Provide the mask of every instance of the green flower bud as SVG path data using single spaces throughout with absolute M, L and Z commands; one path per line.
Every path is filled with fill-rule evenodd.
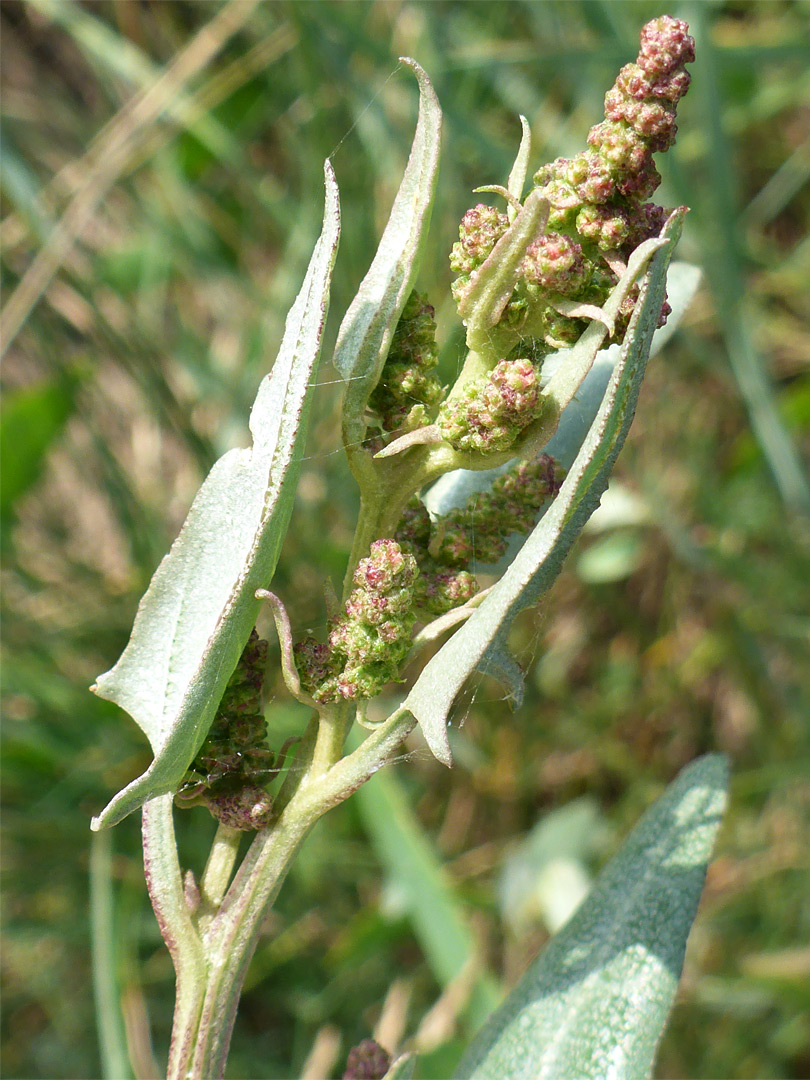
M 460 396 L 443 404 L 439 410 L 438 425 L 443 438 L 458 451 L 485 453 L 507 450 L 514 444 L 521 432 L 545 412 L 546 402 L 541 393 L 537 370 L 529 359 L 501 360 L 489 374 L 470 381 Z
M 247 783 L 235 791 L 217 793 L 210 796 L 206 804 L 214 817 L 222 824 L 230 828 L 243 831 L 259 830 L 268 826 L 272 819 L 273 798 L 260 785 Z
M 447 567 L 424 571 L 420 577 L 415 602 L 419 608 L 433 616 L 440 616 L 469 601 L 478 591 L 478 582 L 473 574 L 465 570 L 454 570 Z
M 523 276 L 528 284 L 540 286 L 549 292 L 560 294 L 566 297 L 572 297 L 578 294 L 586 285 L 590 276 L 590 268 L 585 262 L 581 245 L 563 233 L 546 233 L 535 241 L 528 249 L 522 265 Z
M 400 546 L 401 550 L 414 556 L 418 563 L 425 554 L 430 540 L 431 524 L 430 517 L 424 504 L 418 496 L 414 496 L 409 502 L 397 527 L 394 538 Z
M 397 680 L 399 667 L 409 652 L 416 615 L 413 610 L 415 585 L 419 577 L 418 561 L 394 540 L 382 539 L 372 543 L 369 556 L 359 561 L 353 577 L 354 586 L 343 612 L 330 622 L 328 643 L 320 644 L 311 636 L 294 645 L 294 655 L 302 686 L 317 702 L 324 703 L 375 697 L 387 683 Z
M 384 431 L 403 429 L 409 431 L 428 423 L 431 409 L 441 400 L 442 387 L 433 370 L 438 362 L 435 334 L 434 310 L 424 296 L 414 291 L 409 296 L 393 334 L 390 349 L 378 383 L 369 399 L 369 407 L 378 415 Z
M 510 535 L 530 533 L 544 503 L 559 492 L 563 471 L 548 454 L 541 454 L 530 461 L 522 461 L 496 479 L 489 492 L 478 494 L 468 507 L 455 509 L 437 523 L 435 538 L 431 541 L 430 550 L 437 565 L 458 568 L 469 566 L 473 560 L 481 564 L 495 564 L 506 551 Z

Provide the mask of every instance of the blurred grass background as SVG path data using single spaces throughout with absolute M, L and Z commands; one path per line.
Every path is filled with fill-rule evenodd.
M 733 801 L 690 945 L 682 991 L 658 1060 L 659 1077 L 810 1077 L 810 669 L 809 446 L 810 4 L 793 2 L 532 2 L 179 2 L 7 0 L 1 6 L 4 127 L 1 165 L 4 327 L 2 537 L 4 564 L 4 1076 L 121 1077 L 124 1028 L 139 1076 L 152 1076 L 166 1054 L 173 976 L 144 892 L 137 820 L 129 819 L 93 852 L 97 929 L 110 935 L 113 963 L 100 994 L 106 1051 L 100 1058 L 91 974 L 89 817 L 150 760 L 136 726 L 86 689 L 123 649 L 138 600 L 215 457 L 247 439 L 246 417 L 258 382 L 271 363 L 321 221 L 323 157 L 332 155 L 342 193 L 343 233 L 332 298 L 331 335 L 371 257 L 408 153 L 416 104 L 415 82 L 395 58 L 412 54 L 430 72 L 445 112 L 443 158 L 431 242 L 419 283 L 437 307 L 448 378 L 460 356 L 446 257 L 474 185 L 504 182 L 519 139 L 518 113 L 527 115 L 534 134 L 533 166 L 580 148 L 619 66 L 635 57 L 640 25 L 664 11 L 688 19 L 699 44 L 691 91 L 679 109 L 679 145 L 658 162 L 665 179 L 657 201 L 692 206 L 679 255 L 704 267 L 704 283 L 683 327 L 650 368 L 632 435 L 618 465 L 614 516 L 580 542 L 553 594 L 515 629 L 514 644 L 527 671 L 527 703 L 512 715 L 496 684 L 482 679 L 459 704 L 452 775 L 414 741 L 411 756 L 318 825 L 286 883 L 251 972 L 234 1037 L 229 1077 L 300 1077 L 314 1045 L 309 1076 L 340 1074 L 347 1049 L 381 1024 L 386 1039 L 419 1032 L 423 1077 L 448 1076 L 469 1033 L 665 784 L 697 753 L 719 747 L 733 759 Z M 299 630 L 322 622 L 321 581 L 341 576 L 357 500 L 338 447 L 337 389 L 327 350 L 295 515 L 276 581 Z M 307 719 L 278 685 L 270 687 L 269 726 L 279 743 Z M 185 859 L 197 865 L 214 830 L 204 811 L 188 811 L 180 825 Z

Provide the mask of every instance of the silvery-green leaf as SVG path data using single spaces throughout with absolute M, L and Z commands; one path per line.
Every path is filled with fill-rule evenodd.
M 524 692 L 524 681 L 523 670 L 509 651 L 505 642 L 496 637 L 479 662 L 477 670 L 482 673 L 496 678 L 507 691 L 507 699 L 512 710 L 516 710 L 520 708 L 523 702 Z
M 562 412 L 558 428 L 544 451 L 555 457 L 566 469 L 572 463 L 602 401 L 608 382 L 621 353 L 621 346 L 614 345 L 598 352 L 590 371 L 578 389 L 574 399 Z M 490 470 L 455 470 L 442 476 L 429 490 L 424 500 L 431 516 L 440 517 L 464 505 L 478 492 L 489 490 L 495 478 L 512 468 L 512 462 Z M 701 275 L 700 269 L 685 262 L 672 262 L 667 273 L 667 295 L 672 311 L 665 326 L 655 331 L 650 350 L 650 358 L 655 356 L 675 332 L 697 290 Z M 542 373 L 549 378 L 564 361 L 570 350 L 565 350 L 546 357 Z
M 325 220 L 302 286 L 288 317 L 276 364 L 261 384 L 250 417 L 253 448 L 232 450 L 218 460 L 199 490 L 180 534 L 156 571 L 138 609 L 130 641 L 116 665 L 96 681 L 95 692 L 125 709 L 148 737 L 155 759 L 145 773 L 122 790 L 93 822 L 94 829 L 115 824 L 150 798 L 175 790 L 209 729 L 225 687 L 254 625 L 259 607 L 254 590 L 270 583 L 292 510 L 298 462 L 302 454 L 313 372 L 318 359 L 340 229 L 338 192 L 330 162 L 325 162 Z
M 589 584 L 601 584 L 612 583 L 627 579 L 640 567 L 643 557 L 643 542 L 641 536 L 635 531 L 614 531 L 592 543 L 580 554 L 576 562 L 576 572 L 580 579 Z
M 573 460 L 599 408 L 612 373 L 621 356 L 623 346 L 613 345 L 599 352 L 589 373 L 577 391 L 575 398 L 562 414 L 559 426 L 544 450 L 567 468 Z M 667 297 L 672 309 L 666 325 L 654 332 L 650 352 L 652 358 L 672 336 L 697 291 L 701 275 L 700 269 L 684 262 L 676 262 L 670 266 L 667 275 Z M 564 364 L 568 354 L 567 350 L 548 358 L 543 369 L 543 375 L 553 376 L 553 372 Z
M 601 533 L 624 527 L 649 525 L 654 522 L 654 516 L 651 508 L 646 500 L 619 481 L 612 480 L 599 506 L 589 520 L 584 531 L 588 533 Z
M 374 259 L 342 322 L 338 335 L 333 362 L 346 383 L 343 424 L 344 442 L 347 447 L 360 443 L 365 433 L 364 415 L 369 395 L 377 383 L 389 349 L 392 334 L 415 280 L 429 227 L 439 159 L 442 114 L 438 100 L 426 73 L 413 59 L 400 58 L 415 74 L 419 85 L 420 99 L 417 126 L 407 166 Z
M 593 309 L 599 313 L 599 318 L 594 318 L 576 343 L 566 354 L 565 361 L 559 364 L 544 386 L 543 393 L 554 400 L 560 410 L 564 410 L 574 398 L 591 369 L 608 332 L 612 333 L 623 301 L 629 296 L 633 287 L 650 262 L 654 253 L 667 243 L 663 238 L 654 238 L 646 241 L 633 252 L 624 272 L 601 309 Z
M 651 1075 L 655 1055 L 680 979 L 687 939 L 698 905 L 708 864 L 727 801 L 728 768 L 724 755 L 708 754 L 685 769 L 646 814 L 600 877 L 582 905 L 530 967 L 517 986 L 480 1032 L 459 1067 L 458 1080 L 644 1080 Z
M 684 211 L 677 211 L 670 217 L 662 235 L 670 241 L 655 253 L 644 276 L 630 326 L 602 402 L 558 494 L 505 573 L 473 614 L 426 666 L 404 703 L 418 722 L 434 755 L 449 766 L 452 762 L 446 727 L 448 714 L 458 692 L 496 639 L 502 645 L 515 614 L 533 604 L 554 581 L 570 548 L 599 501 L 631 423 L 653 335 L 663 302 L 667 266 L 680 232 Z

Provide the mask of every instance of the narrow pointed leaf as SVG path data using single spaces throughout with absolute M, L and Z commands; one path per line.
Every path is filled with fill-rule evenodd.
M 352 447 L 361 441 L 365 432 L 364 414 L 369 395 L 377 383 L 390 346 L 391 336 L 414 283 L 429 228 L 439 160 L 442 115 L 440 106 L 427 74 L 414 60 L 401 57 L 401 61 L 413 70 L 419 85 L 420 99 L 417 126 L 407 166 L 374 259 L 342 322 L 338 335 L 333 362 L 346 383 L 343 426 L 345 446 Z
M 529 124 L 525 116 L 520 115 L 521 128 L 522 132 L 520 147 L 508 179 L 507 186 L 508 193 L 519 201 L 521 200 L 526 178 L 531 150 L 531 132 Z M 511 223 L 516 215 L 516 209 L 510 205 L 507 211 L 508 219 Z
M 313 373 L 319 355 L 340 228 L 338 192 L 330 162 L 325 163 L 326 198 L 323 229 L 312 256 L 301 290 L 289 314 L 278 357 L 269 375 L 261 383 L 250 417 L 253 448 L 229 451 L 215 464 L 196 496 L 180 535 L 157 569 L 138 611 L 130 640 L 114 669 L 99 677 L 94 691 L 126 709 L 148 737 L 155 757 L 148 770 L 119 793 L 92 824 L 95 829 L 115 824 L 150 798 L 176 789 L 208 730 L 225 687 L 253 627 L 259 607 L 254 591 L 270 584 L 291 513 L 298 462 L 302 454 Z
M 672 214 L 663 234 L 669 242 L 656 252 L 643 279 L 640 293 L 621 353 L 598 412 L 558 494 L 502 578 L 468 620 L 426 666 L 404 703 L 418 722 L 434 755 L 446 764 L 453 764 L 446 728 L 448 714 L 458 692 L 494 641 L 501 647 L 515 614 L 531 605 L 552 585 L 572 544 L 598 504 L 633 418 L 653 334 L 663 301 L 667 267 L 682 224 L 683 210 Z
M 457 1080 L 644 1080 L 651 1075 L 654 1058 L 679 982 L 687 939 L 696 913 L 710 856 L 727 802 L 728 767 L 722 754 L 704 756 L 686 768 L 658 801 L 647 812 L 574 915 L 529 968 L 519 984 L 478 1035 L 459 1067 Z
M 544 232 L 548 218 L 549 204 L 538 189 L 533 189 L 507 231 L 497 242 L 488 257 L 475 273 L 458 309 L 467 327 L 466 342 L 471 350 L 485 349 L 489 343 L 488 334 L 499 318 L 514 290 L 527 247 Z

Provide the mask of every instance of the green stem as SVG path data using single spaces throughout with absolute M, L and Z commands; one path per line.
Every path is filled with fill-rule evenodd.
M 173 795 L 167 794 L 148 801 L 143 807 L 142 820 L 145 877 L 151 901 L 162 935 L 171 955 L 176 974 L 176 999 L 174 1024 L 169 1054 L 168 1078 L 177 1080 L 184 1075 L 182 1064 L 194 1043 L 199 1025 L 206 982 L 207 965 L 202 942 L 189 912 L 178 858 L 173 819 Z
M 351 794 L 388 760 L 416 723 L 406 711 L 398 710 L 362 743 L 358 749 L 321 773 L 313 766 L 302 778 L 297 791 L 273 827 L 258 834 L 252 843 L 212 923 L 205 942 L 207 969 L 203 992 L 194 999 L 200 1010 L 195 1017 L 190 1009 L 177 1020 L 172 1043 L 182 1049 L 174 1056 L 169 1080 L 209 1080 L 223 1073 L 243 981 L 268 907 L 272 903 L 303 840 L 320 817 Z M 331 732 L 339 730 L 336 722 Z
M 344 702 L 333 708 L 326 708 L 319 714 L 318 731 L 310 771 L 313 776 L 323 775 L 339 760 L 342 754 L 347 726 L 352 714 L 353 702 Z
M 205 940 L 209 927 L 221 904 L 231 878 L 242 833 L 225 825 L 219 824 L 199 886 L 200 896 L 200 905 L 196 913 L 196 921 L 201 935 Z
M 112 829 L 91 834 L 90 871 L 90 911 L 94 999 L 102 1069 L 105 1080 L 119 1080 L 130 1075 L 125 1033 L 121 1010 L 121 990 L 117 976 L 118 968 L 116 953 L 115 912 L 112 871 Z
M 351 591 L 353 575 L 360 560 L 368 555 L 371 543 L 380 538 L 392 538 L 406 506 L 413 495 L 445 472 L 464 465 L 466 459 L 444 444 L 426 447 L 415 446 L 398 456 L 372 462 L 374 469 L 361 485 L 361 507 L 344 583 L 344 603 Z

